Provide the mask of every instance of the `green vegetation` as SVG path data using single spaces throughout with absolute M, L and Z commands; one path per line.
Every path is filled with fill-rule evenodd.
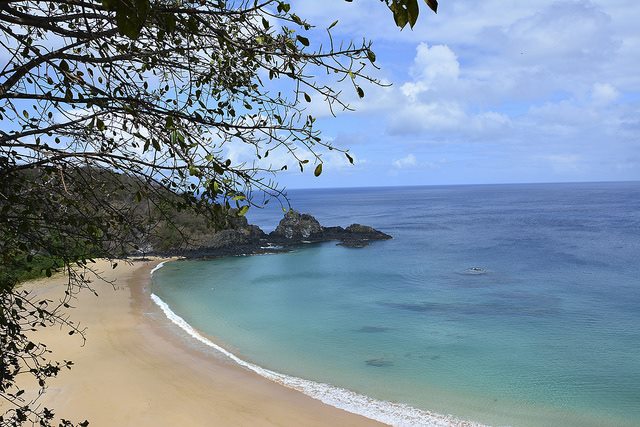
M 32 257 L 26 256 L 15 257 L 10 265 L 7 265 L 0 273 L 0 283 L 6 286 L 10 284 L 17 283 L 33 279 L 49 276 L 51 272 L 63 265 L 63 260 L 45 256 L 37 255 Z

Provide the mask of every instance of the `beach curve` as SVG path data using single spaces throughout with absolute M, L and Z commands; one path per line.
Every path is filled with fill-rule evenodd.
M 195 426 L 316 426 L 336 425 L 356 427 L 378 425 L 375 421 L 329 406 L 297 391 L 277 384 L 209 351 L 203 351 L 176 331 L 175 327 L 149 298 L 150 271 L 166 258 L 148 261 L 120 262 L 115 270 L 107 260 L 99 260 L 93 265 L 106 280 L 115 280 L 115 286 L 94 278 L 91 284 L 100 296 L 96 298 L 91 292 L 81 292 L 70 313 L 73 320 L 88 328 L 86 343 L 58 328 L 45 328 L 38 331 L 36 338 L 54 352 L 49 356 L 55 360 L 70 360 L 74 362 L 73 368 L 48 381 L 48 389 L 39 401 L 40 405 L 54 410 L 56 417 L 77 421 L 87 419 L 95 426 L 127 425 L 150 426 L 190 425 Z M 65 275 L 61 275 L 29 283 L 23 287 L 50 299 L 59 298 L 64 291 Z M 27 394 L 37 392 L 37 387 L 26 384 Z M 6 409 L 0 403 L 0 412 Z
M 211 340 L 197 330 L 171 309 L 168 304 L 155 294 L 151 292 L 150 297 L 168 319 L 194 339 L 222 354 L 241 366 L 261 376 L 286 387 L 300 392 L 333 407 L 386 424 L 401 427 L 484 427 L 478 423 L 462 420 L 452 416 L 439 414 L 412 407 L 406 404 L 379 400 L 339 387 L 292 376 L 270 370 L 244 360 Z M 150 271 L 150 276 L 164 266 L 166 262 L 162 262 Z

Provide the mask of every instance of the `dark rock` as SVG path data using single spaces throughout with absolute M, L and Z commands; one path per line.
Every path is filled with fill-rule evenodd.
M 309 239 L 313 236 L 323 232 L 323 228 L 317 220 L 312 216 L 308 214 L 302 214 L 292 209 L 287 212 L 274 231 L 269 235 L 276 237 L 284 238 L 290 240 L 298 240 Z
M 229 229 L 220 231 L 212 235 L 203 245 L 203 247 L 215 249 L 219 248 L 240 246 L 248 244 L 252 240 L 249 232 L 241 229 Z
M 373 227 L 357 224 L 352 224 L 345 229 L 338 238 L 342 242 L 338 245 L 351 248 L 360 248 L 368 246 L 370 241 L 391 239 L 392 237 L 389 235 L 373 228 Z
M 258 239 L 262 239 L 266 237 L 266 234 L 256 225 L 248 225 L 245 229 L 252 240 Z
M 390 239 L 393 237 L 376 229 L 372 227 L 358 224 L 352 224 L 345 229 L 346 232 L 352 235 L 357 236 L 360 238 L 367 238 L 371 240 L 379 240 Z
M 330 227 L 323 227 L 323 235 L 326 237 L 331 237 L 337 239 L 344 235 L 345 231 L 346 230 L 342 227 L 338 226 L 334 226 Z
M 370 359 L 365 361 L 365 362 L 368 366 L 379 367 L 386 367 L 393 366 L 393 362 L 389 360 L 382 358 L 376 358 L 374 359 Z
M 336 245 L 341 246 L 349 248 L 363 248 L 368 246 L 370 242 L 369 240 L 348 239 L 344 239 L 339 243 Z
M 371 227 L 357 224 L 353 224 L 345 229 L 339 226 L 323 227 L 313 216 L 290 210 L 285 215 L 275 230 L 268 235 L 263 232 L 258 226 L 248 224 L 246 218 L 240 217 L 234 220 L 232 228 L 211 234 L 203 235 L 189 247 L 162 254 L 180 255 L 190 257 L 219 257 L 223 256 L 283 252 L 294 246 L 309 242 L 316 243 L 335 240 L 340 241 L 339 245 L 354 248 L 366 247 L 372 241 L 377 240 L 390 239 L 390 236 Z
M 237 215 L 237 209 L 230 209 L 230 213 L 227 217 L 227 221 L 229 222 L 229 227 L 235 229 L 240 229 L 245 228 L 249 226 L 246 216 L 242 215 Z
M 354 233 L 374 233 L 378 231 L 372 227 L 359 224 L 350 224 L 346 229 L 347 232 Z

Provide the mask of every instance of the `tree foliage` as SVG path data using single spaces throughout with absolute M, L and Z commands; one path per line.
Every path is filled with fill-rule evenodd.
M 397 26 L 402 29 L 408 24 L 412 29 L 417 21 L 419 13 L 419 0 L 380 0 L 385 2 L 393 14 L 394 20 Z M 437 13 L 438 3 L 436 0 L 423 0 L 426 4 L 433 12 Z M 346 0 L 351 1 L 353 0 Z
M 1 366 L 0 395 L 10 406 L 0 423 L 13 426 L 28 422 L 49 425 L 55 417 L 50 409 L 38 407 L 36 400 L 46 388 L 46 379 L 72 363 L 48 362 L 46 346 L 29 339 L 31 329 L 59 323 L 81 336 L 84 332 L 63 313 L 79 289 L 90 286 L 83 269 L 90 268 L 92 257 L 114 258 L 134 252 L 144 236 L 154 232 L 154 224 L 183 210 L 202 214 L 212 227 L 227 227 L 230 212 L 244 214 L 250 204 L 260 204 L 252 196 L 254 191 L 277 197 L 282 194 L 273 176 L 288 165 L 268 162 L 270 153 L 281 152 L 297 162 L 301 170 L 310 163 L 316 176 L 322 174 L 322 150 L 341 150 L 352 163 L 349 153 L 322 139 L 306 106 L 319 101 L 340 109 L 348 107 L 337 85 L 347 82 L 359 97 L 363 97 L 362 81 L 377 83 L 363 71 L 376 61 L 370 43 L 336 42 L 331 28 L 317 29 L 296 14 L 289 3 L 278 0 L 249 1 L 245 0 L 62 0 L 40 1 L 12 0 L 0 2 L 0 49 L 3 53 L 0 73 L 0 335 Z M 36 301 L 15 286 L 21 275 L 13 272 L 16 265 L 49 275 L 60 269 L 68 274 L 68 288 L 62 301 Z M 385 0 L 398 26 L 414 25 L 418 15 L 417 0 Z M 32 375 L 40 390 L 35 399 L 27 398 L 15 380 L 22 375 Z M 236 162 L 228 155 L 230 147 L 249 147 L 255 159 L 246 163 Z M 437 2 L 428 0 L 427 5 L 435 11 Z M 324 44 L 313 45 L 322 33 Z

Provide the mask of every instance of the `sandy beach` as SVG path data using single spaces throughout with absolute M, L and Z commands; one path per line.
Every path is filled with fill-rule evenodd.
M 86 292 L 81 293 L 70 313 L 74 321 L 87 328 L 87 343 L 83 346 L 80 338 L 68 335 L 66 330 L 47 328 L 38 332 L 38 338 L 51 349 L 55 360 L 73 360 L 73 370 L 61 372 L 59 376 L 50 380 L 47 392 L 41 401 L 42 405 L 56 410 L 56 416 L 76 421 L 88 419 L 93 426 L 137 425 L 142 426 L 313 426 L 327 425 L 352 426 L 381 425 L 376 422 L 324 404 L 303 394 L 272 382 L 235 364 L 224 356 L 195 342 L 167 319 L 149 297 L 150 271 L 160 260 L 130 264 L 121 261 L 114 271 L 106 261 L 99 261 L 93 266 L 109 280 L 117 279 L 115 289 L 109 284 L 96 281 L 92 284 L 99 296 Z M 61 294 L 66 277 L 60 275 L 52 278 L 23 285 L 53 299 Z

